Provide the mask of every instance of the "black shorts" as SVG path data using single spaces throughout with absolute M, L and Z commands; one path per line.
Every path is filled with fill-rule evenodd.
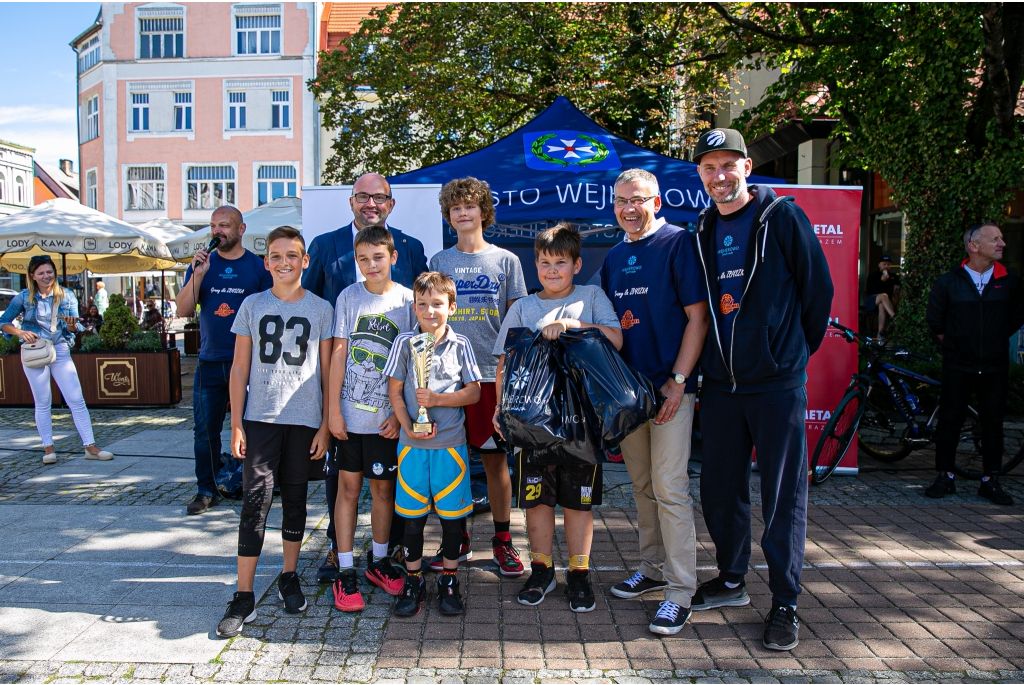
M 529 509 L 541 504 L 552 507 L 559 505 L 566 509 L 582 511 L 590 511 L 593 505 L 600 505 L 603 488 L 601 465 L 535 465 L 527 463 L 520 452 L 517 459 L 518 478 L 516 480 L 517 503 L 520 508 Z
M 271 489 L 276 485 L 302 485 L 308 482 L 312 474 L 323 471 L 323 460 L 311 460 L 310 448 L 318 430 L 307 426 L 280 424 L 243 420 L 243 426 L 246 436 L 246 457 L 243 461 L 243 490 Z
M 338 471 L 353 472 L 362 472 L 365 478 L 379 480 L 395 480 L 397 472 L 398 439 L 386 439 L 377 434 L 360 434 L 349 432 L 347 440 L 339 440 L 335 463 Z

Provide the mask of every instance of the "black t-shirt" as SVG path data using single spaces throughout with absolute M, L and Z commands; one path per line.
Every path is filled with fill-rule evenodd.
M 883 272 L 877 271 L 868 276 L 866 284 L 866 294 L 871 295 L 875 295 L 885 293 L 891 298 L 893 297 L 895 288 L 900 282 L 900 277 L 890 272 L 887 280 L 883 281 L 882 276 Z

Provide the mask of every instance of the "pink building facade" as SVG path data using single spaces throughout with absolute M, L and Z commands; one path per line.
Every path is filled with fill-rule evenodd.
M 319 184 L 319 130 L 316 103 L 304 84 L 316 73 L 317 3 L 103 3 L 97 22 L 72 42 L 78 58 L 80 163 L 83 203 L 134 224 L 165 216 L 191 226 L 206 225 L 214 208 L 231 203 L 243 212 L 282 196 L 299 196 L 303 185 Z

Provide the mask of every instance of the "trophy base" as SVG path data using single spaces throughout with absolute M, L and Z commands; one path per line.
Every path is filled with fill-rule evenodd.
M 436 424 L 432 422 L 428 423 L 413 423 L 412 428 L 413 434 L 420 435 L 427 435 L 434 431 Z

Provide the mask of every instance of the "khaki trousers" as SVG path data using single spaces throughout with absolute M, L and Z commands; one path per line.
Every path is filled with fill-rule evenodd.
M 687 469 L 691 448 L 691 434 L 695 394 L 686 394 L 671 422 L 659 426 L 651 421 L 627 437 L 620 445 L 628 472 L 633 482 L 633 491 L 637 509 L 641 563 L 639 571 L 651 579 L 668 581 L 664 593 L 666 599 L 687 608 L 697 588 L 696 569 L 696 541 L 693 512 L 693 501 L 690 493 Z

